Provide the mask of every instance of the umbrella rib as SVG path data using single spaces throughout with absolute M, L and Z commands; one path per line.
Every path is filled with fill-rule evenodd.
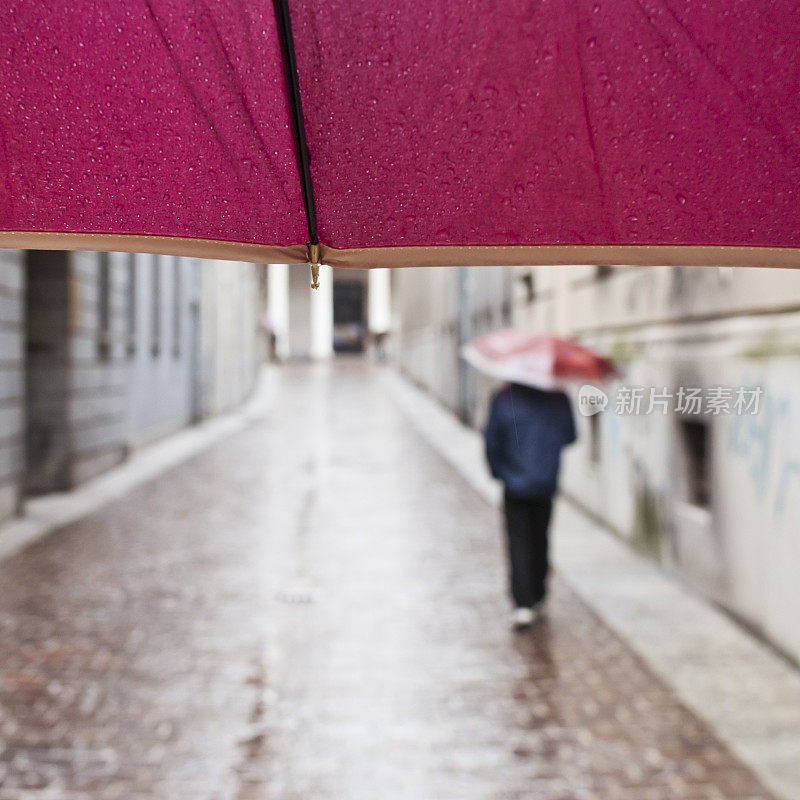
M 301 193 L 307 224 L 309 252 L 312 246 L 316 249 L 319 243 L 316 225 L 316 213 L 310 169 L 310 163 L 303 116 L 295 52 L 288 6 L 288 0 L 273 0 L 273 4 L 281 50 L 296 158 L 301 187 Z

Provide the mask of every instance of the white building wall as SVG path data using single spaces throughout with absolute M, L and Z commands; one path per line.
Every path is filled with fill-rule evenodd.
M 315 290 L 311 289 L 309 268 L 304 265 L 271 264 L 267 268 L 267 320 L 275 335 L 277 357 L 282 360 L 293 358 L 304 359 L 326 359 L 333 355 L 333 269 L 324 265 L 320 267 L 320 287 Z
M 197 259 L 137 254 L 133 258 L 133 285 L 126 290 L 132 292 L 134 313 L 132 330 L 127 331 L 127 347 L 128 439 L 131 446 L 136 447 L 165 435 L 190 423 L 195 415 L 195 394 L 197 390 L 197 310 L 200 275 Z M 112 254 L 116 269 L 130 280 L 131 274 L 128 270 L 129 254 Z M 158 304 L 154 303 L 154 291 L 160 294 Z M 119 315 L 124 324 L 126 313 L 123 308 Z M 159 316 L 158 325 L 154 323 L 153 315 L 157 312 Z
M 230 261 L 208 260 L 201 263 L 201 333 L 202 407 L 204 415 L 219 413 L 239 405 L 253 389 L 259 364 L 262 360 L 263 318 L 266 309 L 261 307 L 258 276 L 263 266 Z
M 391 270 L 383 268 L 369 270 L 368 277 L 368 326 L 371 333 L 384 333 L 389 331 L 392 326 L 391 281 Z
M 478 424 L 483 417 L 492 383 L 472 371 L 464 372 L 459 354 L 460 337 L 464 335 L 468 339 L 490 330 L 509 324 L 512 310 L 511 274 L 503 268 L 491 267 L 400 269 L 396 274 L 393 307 L 397 316 L 396 347 L 398 365 L 412 380 L 425 387 L 444 404 Z M 468 386 L 467 408 L 462 410 L 462 383 L 466 379 Z M 464 293 L 464 311 L 460 311 L 460 293 Z
M 289 265 L 283 264 L 268 264 L 268 278 L 267 299 L 268 305 L 267 320 L 275 335 L 276 355 L 280 360 L 285 360 L 289 355 Z
M 322 265 L 320 269 L 319 289 L 310 290 L 310 304 L 309 308 L 310 320 L 310 356 L 315 359 L 324 359 L 330 357 L 333 353 L 333 271 L 331 267 Z
M 686 446 L 677 414 L 622 416 L 604 411 L 599 420 L 599 461 L 592 460 L 590 421 L 579 416 L 579 443 L 567 452 L 561 487 L 626 539 L 742 619 L 796 659 L 800 659 L 800 507 L 800 274 L 786 270 L 718 270 L 714 268 L 611 268 L 601 274 L 592 266 L 566 269 L 537 268 L 534 273 L 537 292 L 531 302 L 517 304 L 517 319 L 525 328 L 554 328 L 614 357 L 623 369 L 623 385 L 662 388 L 675 393 L 679 386 L 760 386 L 765 394 L 758 415 L 702 417 L 709 425 L 711 496 L 708 509 L 691 503 Z
M 205 414 L 228 409 L 242 402 L 251 390 L 264 357 L 263 313 L 263 265 L 222 262 L 204 264 L 194 259 L 111 253 L 46 251 L 1 251 L 0 256 L 0 521 L 16 513 L 25 495 L 68 490 L 123 461 L 135 447 L 183 427 L 202 416 L 201 399 L 208 400 Z M 206 397 L 200 398 L 203 360 L 209 371 Z
M 309 269 L 303 265 L 290 265 L 288 269 L 288 358 L 309 358 L 311 354 L 311 295 Z
M 624 385 L 662 386 L 675 393 L 679 386 L 755 386 L 764 389 L 758 414 L 704 417 L 710 429 L 711 504 L 706 510 L 690 503 L 683 441 L 677 415 L 621 416 L 607 411 L 600 415 L 600 462 L 591 461 L 589 421 L 579 417 L 580 443 L 566 455 L 562 487 L 636 546 L 685 578 L 700 591 L 734 612 L 795 657 L 800 658 L 800 449 L 800 313 L 789 313 L 778 316 L 747 317 L 653 327 L 645 326 L 623 333 L 586 335 L 585 342 L 609 352 L 626 350 Z

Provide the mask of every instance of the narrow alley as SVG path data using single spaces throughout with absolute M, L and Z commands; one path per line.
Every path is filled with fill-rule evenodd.
M 765 800 L 772 797 L 716 737 L 557 576 L 546 618 L 528 632 L 509 629 L 502 545 L 497 513 L 411 428 L 393 399 L 382 369 L 356 360 L 333 364 L 289 365 L 273 372 L 274 400 L 262 418 L 166 474 L 0 563 L 0 800 L 376 800 Z

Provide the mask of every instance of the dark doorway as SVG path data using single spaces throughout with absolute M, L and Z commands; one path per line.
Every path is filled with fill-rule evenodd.
M 711 501 L 710 449 L 709 444 L 710 436 L 709 425 L 704 422 L 692 420 L 682 420 L 680 424 L 684 449 L 687 474 L 687 499 L 691 504 L 704 508 L 709 508 Z
M 357 352 L 363 352 L 366 344 L 366 332 L 364 302 L 365 298 L 364 283 L 352 281 L 334 282 L 333 289 L 333 348 L 336 353 Z
M 71 319 L 69 310 L 74 307 L 70 295 L 68 254 L 60 251 L 29 251 L 26 255 L 27 276 L 25 326 L 26 372 L 25 376 L 26 410 L 25 450 L 26 454 L 25 493 L 32 494 L 71 489 L 70 457 L 69 350 Z

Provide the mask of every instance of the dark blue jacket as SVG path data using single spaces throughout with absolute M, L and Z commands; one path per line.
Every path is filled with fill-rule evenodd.
M 487 425 L 484 432 L 487 459 L 493 476 L 503 482 L 509 495 L 532 499 L 548 497 L 556 493 L 561 449 L 576 440 L 574 421 L 569 398 L 561 391 L 544 391 L 512 383 L 494 395 Z

